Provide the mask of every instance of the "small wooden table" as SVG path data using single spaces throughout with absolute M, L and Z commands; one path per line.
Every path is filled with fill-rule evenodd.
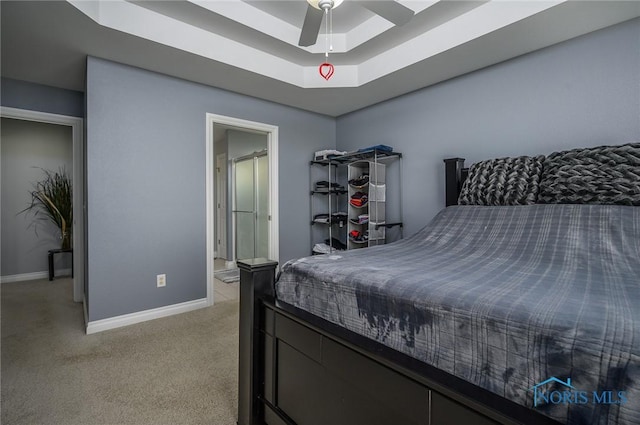
M 48 251 L 48 263 L 49 281 L 52 281 L 54 278 L 54 255 L 60 253 L 71 253 L 71 277 L 73 277 L 73 251 L 72 247 L 67 249 L 54 249 Z

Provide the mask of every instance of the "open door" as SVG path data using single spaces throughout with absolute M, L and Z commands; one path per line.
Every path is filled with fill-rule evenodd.
M 235 260 L 264 257 L 268 257 L 269 237 L 269 198 L 268 194 L 269 184 L 269 176 L 267 150 L 234 159 L 233 170 L 234 223 L 235 243 Z

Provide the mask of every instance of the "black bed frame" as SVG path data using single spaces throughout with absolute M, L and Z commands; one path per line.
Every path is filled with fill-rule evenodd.
M 545 416 L 373 341 L 275 299 L 274 285 L 277 263 L 266 259 L 251 259 L 237 262 L 240 269 L 240 307 L 238 425 L 268 424 L 273 425 L 433 425 L 448 424 L 473 425 L 496 424 L 558 424 Z M 446 181 L 446 206 L 454 205 L 467 172 L 462 158 L 445 159 Z
M 445 166 L 445 206 L 457 205 L 460 192 L 465 179 L 467 178 L 469 169 L 464 167 L 465 158 L 450 158 L 444 160 Z

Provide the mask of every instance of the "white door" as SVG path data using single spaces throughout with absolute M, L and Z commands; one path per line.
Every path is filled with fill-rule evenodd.
M 216 155 L 216 180 L 217 184 L 216 189 L 217 196 L 216 203 L 216 244 L 215 249 L 217 258 L 227 259 L 227 190 L 227 166 L 227 153 Z

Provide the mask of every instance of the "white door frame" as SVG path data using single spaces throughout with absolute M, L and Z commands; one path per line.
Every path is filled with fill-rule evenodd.
M 234 126 L 242 130 L 256 131 L 267 134 L 268 140 L 267 144 L 269 163 L 269 215 L 270 219 L 268 236 L 269 240 L 269 259 L 279 261 L 279 237 L 278 190 L 278 126 L 214 114 L 206 113 L 206 138 L 205 142 L 206 168 L 206 249 L 207 281 L 207 305 L 213 305 L 214 254 L 215 250 L 215 200 L 213 195 L 215 168 L 214 135 L 214 125 Z
M 228 191 L 227 176 L 228 172 L 227 153 L 215 154 L 216 161 L 215 176 L 217 176 L 216 187 L 217 196 L 215 210 L 217 212 L 222 211 L 226 211 L 228 207 L 227 192 Z M 226 214 L 218 214 L 216 216 L 216 226 L 217 232 L 214 244 L 217 258 L 223 258 L 228 261 L 227 254 L 227 225 Z
M 75 302 L 86 302 L 84 291 L 84 270 L 85 266 L 84 229 L 84 156 L 83 141 L 84 127 L 82 118 L 36 111 L 1 106 L 0 111 L 0 117 L 68 126 L 72 129 L 73 154 L 72 158 L 73 168 L 72 172 L 73 184 L 73 208 L 74 212 L 73 235 L 74 263 L 73 270 L 73 298 Z

